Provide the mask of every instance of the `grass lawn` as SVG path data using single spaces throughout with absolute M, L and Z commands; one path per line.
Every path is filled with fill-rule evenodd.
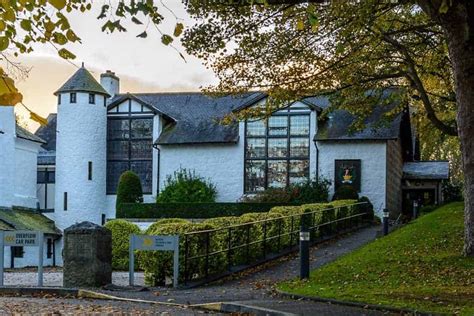
M 468 315 L 474 315 L 474 259 L 461 256 L 463 240 L 463 203 L 452 203 L 442 207 L 431 213 L 421 217 L 402 228 L 359 249 L 319 269 L 312 271 L 310 280 L 306 281 L 295 280 L 279 284 L 278 288 L 286 292 L 303 295 L 408 308 L 432 312 Z

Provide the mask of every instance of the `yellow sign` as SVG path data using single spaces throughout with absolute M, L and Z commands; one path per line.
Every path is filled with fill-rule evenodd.
M 151 238 L 144 238 L 143 241 L 143 246 L 146 247 L 151 247 L 153 244 L 153 239 Z

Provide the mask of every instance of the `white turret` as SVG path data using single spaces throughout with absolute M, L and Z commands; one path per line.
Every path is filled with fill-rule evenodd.
M 102 215 L 105 211 L 106 191 L 106 153 L 107 115 L 106 100 L 110 95 L 83 66 L 54 94 L 58 97 L 56 159 L 55 211 L 54 218 L 58 227 L 64 229 L 75 223 L 86 220 L 98 224 L 102 224 Z
M 115 73 L 109 70 L 105 71 L 107 72 L 101 74 L 100 79 L 100 83 L 109 94 L 112 97 L 120 93 L 120 82 L 119 78 L 115 75 Z
M 14 169 L 15 171 L 15 123 L 14 106 L 0 106 L 0 208 L 11 208 L 13 203 L 15 176 Z

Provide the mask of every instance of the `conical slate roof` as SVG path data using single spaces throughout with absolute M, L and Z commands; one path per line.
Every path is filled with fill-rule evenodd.
M 107 92 L 96 80 L 91 74 L 85 67 L 81 67 L 63 86 L 54 93 L 56 96 L 60 93 L 69 92 L 92 92 L 104 95 L 108 97 L 111 96 Z

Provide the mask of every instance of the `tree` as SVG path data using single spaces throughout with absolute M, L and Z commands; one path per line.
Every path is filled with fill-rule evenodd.
M 382 99 L 382 93 L 388 88 L 396 88 L 400 93 L 392 97 L 398 98 L 400 106 L 409 103 L 417 106 L 419 114 L 445 135 L 459 136 L 462 150 L 463 170 L 465 181 L 465 239 L 464 254 L 474 257 L 474 88 L 474 4 L 467 0 L 440 0 L 388 1 L 372 0 L 360 1 L 290 0 L 234 1 L 234 5 L 211 2 L 204 3 L 197 1 L 188 1 L 188 12 L 201 21 L 185 33 L 184 40 L 188 52 L 204 59 L 220 79 L 219 85 L 208 89 L 212 92 L 226 91 L 239 92 L 251 89 L 262 89 L 269 92 L 270 101 L 264 109 L 264 116 L 285 102 L 323 91 L 330 93 L 334 106 L 346 109 L 360 117 L 354 128 L 360 127 L 364 118 L 377 103 L 392 103 L 394 98 Z M 256 115 L 254 110 L 241 116 Z

